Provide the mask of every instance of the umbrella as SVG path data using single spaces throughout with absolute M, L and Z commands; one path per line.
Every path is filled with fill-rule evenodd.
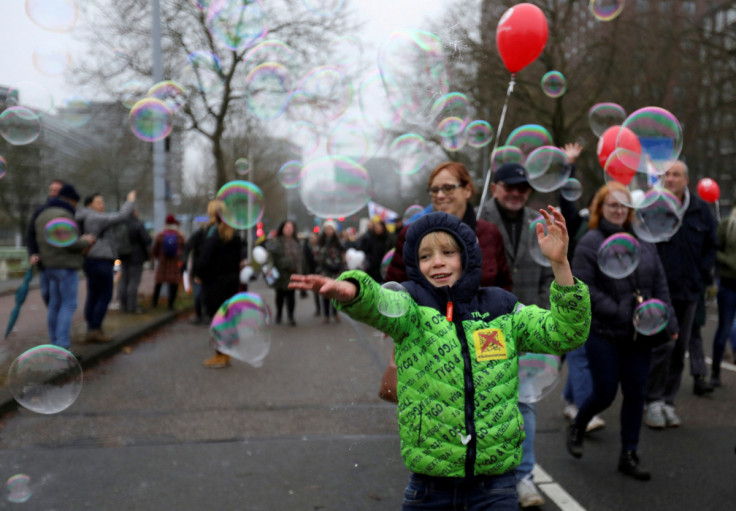
M 15 306 L 11 312 L 5 332 L 5 338 L 7 338 L 13 327 L 19 315 L 20 309 L 26 298 L 28 293 L 30 282 L 33 276 L 33 266 L 30 266 L 25 275 L 22 283 L 15 293 Z

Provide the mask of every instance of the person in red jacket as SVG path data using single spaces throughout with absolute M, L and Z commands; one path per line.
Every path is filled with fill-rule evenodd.
M 510 271 L 507 263 L 502 236 L 498 228 L 490 222 L 476 218 L 476 213 L 470 202 L 476 191 L 468 170 L 462 163 L 448 161 L 437 166 L 430 174 L 427 191 L 432 202 L 422 214 L 438 211 L 453 215 L 475 231 L 481 251 L 482 263 L 481 286 L 495 286 L 510 291 L 513 283 Z M 387 270 L 385 281 L 403 282 L 408 280 L 402 254 L 405 242 L 406 234 L 411 224 L 411 221 L 398 233 L 394 254 Z M 397 402 L 396 392 L 397 376 L 393 355 L 382 378 L 379 396 L 389 402 Z

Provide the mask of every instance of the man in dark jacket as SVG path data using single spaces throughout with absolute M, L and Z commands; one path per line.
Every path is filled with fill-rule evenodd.
M 192 324 L 199 325 L 205 322 L 205 316 L 203 312 L 202 292 L 201 278 L 200 280 L 199 269 L 195 263 L 199 258 L 203 246 L 210 226 L 208 217 L 199 217 L 194 220 L 199 220 L 199 227 L 190 237 L 185 244 L 182 253 L 181 259 L 182 265 L 181 264 L 182 271 L 186 271 L 190 267 L 188 263 L 190 256 L 192 261 L 190 274 L 189 276 L 193 292 L 195 315 L 190 321 Z
M 149 259 L 152 240 L 138 216 L 138 210 L 134 209 L 132 216 L 119 225 L 124 226 L 129 240 L 130 253 L 124 254 L 119 249 L 119 255 L 121 262 L 121 277 L 118 283 L 118 298 L 122 311 L 135 314 L 140 314 L 144 311 L 138 305 L 138 290 L 141 280 L 144 263 Z
M 30 265 L 36 265 L 39 273 L 39 282 L 42 298 L 45 304 L 48 305 L 49 298 L 48 283 L 44 269 L 43 263 L 40 262 L 39 247 L 36 238 L 36 229 L 35 222 L 38 216 L 47 206 L 52 199 L 56 198 L 64 183 L 61 179 L 53 179 L 49 185 L 49 189 L 46 203 L 38 207 L 34 212 L 28 225 L 26 241 Z
M 666 273 L 671 297 L 679 325 L 679 337 L 655 349 L 652 353 L 652 363 L 647 384 L 647 411 L 644 423 L 653 428 L 678 427 L 681 421 L 674 411 L 674 401 L 681 384 L 685 350 L 689 351 L 691 373 L 694 379 L 694 391 L 696 395 L 712 392 L 713 388 L 705 379 L 707 371 L 702 340 L 699 335 L 693 336 L 694 320 L 698 302 L 706 287 L 712 280 L 711 272 L 715 263 L 716 247 L 716 223 L 707 205 L 692 194 L 680 228 L 670 240 L 656 244 Z M 684 204 L 689 179 L 687 165 L 679 160 L 665 174 L 665 188 L 671 192 Z

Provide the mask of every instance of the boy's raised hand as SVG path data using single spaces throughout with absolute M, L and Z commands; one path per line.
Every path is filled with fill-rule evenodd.
M 350 282 L 346 281 L 337 281 L 328 277 L 320 275 L 308 275 L 292 274 L 289 285 L 289 289 L 312 290 L 329 299 L 335 299 L 341 302 L 347 302 L 353 299 L 357 292 L 356 286 Z
M 569 240 L 565 219 L 560 212 L 550 205 L 547 210 L 541 209 L 539 211 L 545 219 L 547 234 L 544 234 L 544 226 L 540 223 L 536 224 L 537 237 L 542 254 L 553 264 L 559 264 L 567 260 L 567 252 Z

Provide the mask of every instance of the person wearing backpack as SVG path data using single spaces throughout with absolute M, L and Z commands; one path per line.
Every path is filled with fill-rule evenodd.
M 161 287 L 165 282 L 168 286 L 168 309 L 173 310 L 181 275 L 180 268 L 181 256 L 185 243 L 184 236 L 178 231 L 179 221 L 171 214 L 167 214 L 165 222 L 165 228 L 156 237 L 153 245 L 152 256 L 155 266 L 155 282 L 152 301 L 153 308 L 157 308 Z
M 113 295 L 114 262 L 118 255 L 116 243 L 116 230 L 117 226 L 128 219 L 135 209 L 136 191 L 131 191 L 127 194 L 126 201 L 118 212 L 106 212 L 104 197 L 99 193 L 95 193 L 85 198 L 84 207 L 76 211 L 75 219 L 82 233 L 93 235 L 97 240 L 86 255 L 84 266 L 84 272 L 86 276 L 87 292 L 84 315 L 87 326 L 86 342 L 108 342 L 112 340 L 102 332 L 102 324 Z
M 138 217 L 138 210 L 135 209 L 131 218 L 117 226 L 117 236 L 118 256 L 121 261 L 121 277 L 118 283 L 118 299 L 122 311 L 134 314 L 139 314 L 143 312 L 138 303 L 138 290 L 142 275 L 144 262 L 148 260 L 152 242 L 151 237 Z

